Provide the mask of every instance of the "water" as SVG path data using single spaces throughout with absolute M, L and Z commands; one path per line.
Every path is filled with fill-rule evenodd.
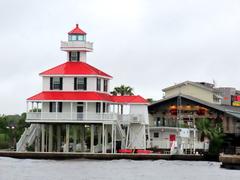
M 240 171 L 236 170 L 228 170 L 220 168 L 220 163 L 214 162 L 170 161 L 161 160 L 155 161 L 143 161 L 121 160 L 106 161 L 84 160 L 66 160 L 62 161 L 44 160 L 16 159 L 0 157 L 0 180 L 72 180 L 113 180 L 156 180 L 207 180 L 240 180 Z

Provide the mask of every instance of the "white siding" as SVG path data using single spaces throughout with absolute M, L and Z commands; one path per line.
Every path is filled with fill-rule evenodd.
M 42 79 L 42 83 L 43 91 L 49 91 L 50 89 L 50 77 L 43 77 Z
M 63 77 L 63 90 L 66 91 L 73 91 L 74 89 L 74 78 L 72 77 Z
M 148 106 L 143 104 L 131 104 L 130 107 L 130 114 L 143 114 L 144 118 L 146 124 L 149 124 L 148 110 Z
M 94 77 L 88 77 L 87 80 L 87 90 L 90 91 L 96 91 L 96 79 L 98 78 Z

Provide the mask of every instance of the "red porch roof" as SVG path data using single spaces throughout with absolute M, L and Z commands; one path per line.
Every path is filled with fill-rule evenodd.
M 31 101 L 75 101 L 106 101 L 116 103 L 142 104 L 148 104 L 148 103 L 143 97 L 139 96 L 112 96 L 108 94 L 104 93 L 96 92 L 80 92 L 70 91 L 66 92 L 58 91 L 44 91 L 31 97 L 26 100 Z
M 55 101 L 60 100 L 73 100 L 92 101 L 96 100 L 97 101 L 109 101 L 111 102 L 112 100 L 110 95 L 104 93 L 92 92 L 64 92 L 48 91 L 44 91 L 31 97 L 26 100 L 39 100 L 39 101 L 43 100 L 47 100 L 51 101 L 51 100 Z
M 112 96 L 112 98 L 113 102 L 122 103 L 135 103 L 148 104 L 148 101 L 142 97 L 138 95 L 134 96 Z
M 106 77 L 111 78 L 113 77 L 96 68 L 86 63 L 82 62 L 67 62 L 62 64 L 61 64 L 55 67 L 45 71 L 39 74 L 42 75 L 97 75 Z
M 79 28 L 78 24 L 76 24 L 76 27 L 67 34 L 72 35 L 86 35 L 86 32 L 85 32 Z

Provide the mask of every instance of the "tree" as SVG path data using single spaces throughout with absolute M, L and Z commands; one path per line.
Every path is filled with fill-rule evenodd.
M 122 85 L 118 87 L 115 87 L 113 91 L 110 93 L 115 96 L 120 96 L 118 95 L 122 96 L 126 96 L 126 95 L 130 96 L 134 95 L 133 90 L 133 88 L 129 86 Z M 121 114 L 123 114 L 123 105 L 121 105 Z
M 224 137 L 222 125 L 222 122 L 216 122 L 215 124 L 208 119 L 206 118 L 202 118 L 204 119 L 199 119 L 196 123 L 197 129 L 200 131 L 201 135 L 201 141 L 205 140 L 204 139 L 204 138 L 208 138 L 210 142 L 209 151 L 209 153 L 214 154 L 218 154 L 222 145 L 224 141 Z
M 129 86 L 122 85 L 118 87 L 113 88 L 115 89 L 111 92 L 111 94 L 116 96 L 119 95 L 123 96 L 126 95 L 131 95 L 129 96 L 134 95 L 133 90 L 133 88 Z

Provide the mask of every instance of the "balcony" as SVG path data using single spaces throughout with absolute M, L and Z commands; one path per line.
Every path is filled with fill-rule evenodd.
M 127 114 L 121 115 L 114 113 L 74 113 L 68 112 L 64 113 L 48 112 L 28 112 L 26 122 L 37 123 L 44 122 L 48 123 L 57 122 L 62 123 L 66 122 L 71 123 L 110 123 L 110 124 L 117 120 L 122 124 L 137 123 L 143 123 L 145 122 L 143 114 Z
M 61 50 L 66 51 L 82 50 L 88 51 L 92 51 L 93 49 L 93 43 L 86 41 L 61 41 Z
M 96 123 L 109 122 L 109 123 L 114 121 L 117 120 L 117 115 L 112 113 L 65 113 L 47 112 L 29 112 L 28 114 L 27 112 L 27 117 L 26 122 L 32 122 L 30 123 L 37 122 L 44 122 L 48 123 L 55 122 L 61 122 L 78 123 L 85 122 Z

